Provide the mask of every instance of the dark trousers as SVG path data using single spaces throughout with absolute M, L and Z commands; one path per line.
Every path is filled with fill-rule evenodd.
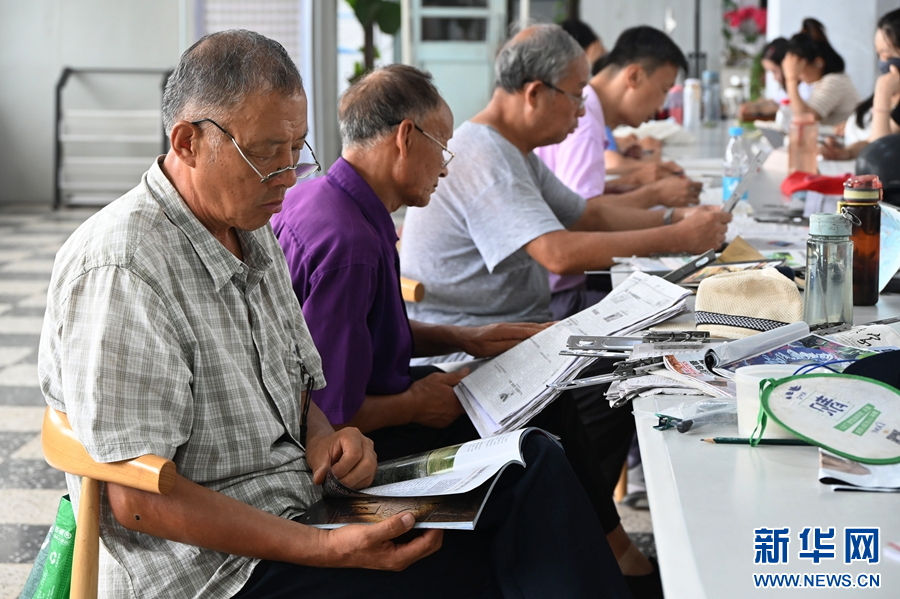
M 579 483 L 563 454 L 553 442 L 541 435 L 529 435 L 524 444 L 524 456 L 528 467 L 510 466 L 502 474 L 490 497 L 475 531 L 445 531 L 441 549 L 398 573 L 356 569 L 313 568 L 277 562 L 261 562 L 236 598 L 327 597 L 331 599 L 416 597 L 421 598 L 493 597 L 513 598 L 582 597 L 627 598 L 631 595 Z

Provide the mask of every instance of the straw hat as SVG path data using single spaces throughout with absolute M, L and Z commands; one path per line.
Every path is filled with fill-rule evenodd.
M 803 304 L 800 293 L 793 282 L 772 267 L 764 269 L 720 274 L 704 280 L 699 285 L 695 305 L 695 316 L 698 330 L 709 331 L 711 335 L 728 338 L 742 338 L 802 320 Z

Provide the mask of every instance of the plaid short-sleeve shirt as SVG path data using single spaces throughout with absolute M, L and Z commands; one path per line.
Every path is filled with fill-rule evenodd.
M 106 463 L 152 453 L 174 460 L 181 476 L 285 519 L 300 515 L 318 496 L 299 441 L 300 397 L 304 384 L 301 361 L 320 387 L 324 386 L 321 363 L 292 290 L 283 252 L 268 225 L 256 231 L 239 231 L 245 261 L 238 260 L 217 241 L 194 216 L 156 162 L 144 176 L 140 185 L 84 223 L 59 251 L 53 271 L 39 356 L 40 383 L 49 405 L 67 413 L 75 433 L 95 460 Z M 241 589 L 257 560 L 224 554 L 129 531 L 115 522 L 104 489 L 101 499 L 101 537 L 110 556 L 101 565 L 101 587 L 110 597 L 228 597 Z M 69 488 L 77 503 L 79 480 L 69 476 Z

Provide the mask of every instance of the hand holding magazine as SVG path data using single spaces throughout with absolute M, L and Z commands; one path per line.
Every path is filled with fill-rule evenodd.
M 524 437 L 532 433 L 553 437 L 541 429 L 527 428 L 504 434 L 379 463 L 372 486 L 362 490 L 354 490 L 340 483 L 329 470 L 323 488 L 323 499 L 312 506 L 301 519 L 302 523 L 320 528 L 336 528 L 349 524 L 364 524 L 378 522 L 403 511 L 410 511 L 416 518 L 415 528 L 474 529 L 480 514 L 500 474 L 511 464 L 526 465 L 521 451 Z

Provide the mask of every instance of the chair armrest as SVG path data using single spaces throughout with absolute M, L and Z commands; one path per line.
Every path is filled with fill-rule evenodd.
M 168 494 L 174 487 L 177 469 L 173 461 L 151 454 L 145 455 L 131 460 L 109 463 L 100 463 L 93 460 L 74 433 L 65 414 L 48 407 L 45 412 L 42 429 L 42 448 L 47 463 L 54 468 L 73 474 L 159 494 Z

